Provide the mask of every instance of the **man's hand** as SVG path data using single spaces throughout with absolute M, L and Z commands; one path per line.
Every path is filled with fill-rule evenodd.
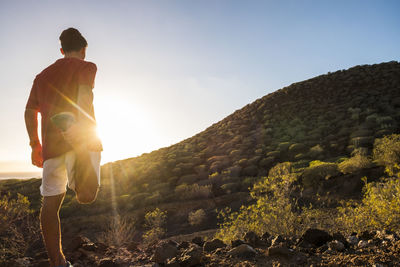
M 32 151 L 31 156 L 32 164 L 40 168 L 44 167 L 43 166 L 42 148 L 42 146 L 40 144 L 38 144 L 32 147 Z
M 66 131 L 62 132 L 64 139 L 69 143 L 75 148 L 82 146 L 84 142 L 85 134 L 83 130 L 83 128 L 79 123 L 75 123 L 71 125 Z

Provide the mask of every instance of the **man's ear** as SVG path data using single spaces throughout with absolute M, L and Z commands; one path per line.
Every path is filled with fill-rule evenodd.
M 84 48 L 80 48 L 82 49 L 79 51 L 82 57 L 82 59 L 85 59 L 86 53 L 86 47 L 82 47 Z
M 60 47 L 60 51 L 62 55 L 65 55 L 65 53 L 63 49 L 61 48 Z

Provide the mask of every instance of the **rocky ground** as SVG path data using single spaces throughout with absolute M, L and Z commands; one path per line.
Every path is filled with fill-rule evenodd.
M 172 239 L 161 241 L 153 246 L 142 246 L 133 242 L 121 248 L 111 247 L 99 242 L 92 242 L 87 237 L 77 236 L 65 243 L 65 254 L 75 267 L 92 266 L 111 267 L 116 266 L 168 266 L 172 267 L 189 266 L 334 266 L 400 266 L 400 233 L 385 231 L 366 232 L 345 236 L 340 233 L 330 234 L 324 231 L 316 229 L 309 229 L 299 238 L 285 238 L 281 236 L 274 236 L 266 233 L 261 237 L 252 232 L 247 233 L 243 240 L 236 240 L 228 245 L 217 239 L 206 241 L 201 237 L 196 237 L 189 241 L 176 242 Z M 32 244 L 27 257 L 17 259 L 2 266 L 48 266 L 47 256 L 39 239 L 36 244 Z

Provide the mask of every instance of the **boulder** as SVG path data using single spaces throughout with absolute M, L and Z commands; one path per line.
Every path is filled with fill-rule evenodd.
M 226 247 L 226 243 L 225 245 L 220 239 L 214 239 L 211 241 L 205 242 L 203 246 L 203 250 L 206 252 L 210 252 L 213 251 L 218 248 L 222 248 Z
M 348 248 L 350 244 L 349 244 L 344 236 L 339 232 L 335 233 L 332 235 L 333 239 L 339 241 L 344 244 L 345 247 Z
M 272 239 L 271 243 L 272 244 L 270 245 L 275 247 L 279 245 L 280 244 L 285 242 L 285 239 L 280 235 L 276 236 L 276 237 Z
M 245 244 L 242 244 L 238 246 L 231 249 L 227 254 L 236 257 L 242 257 L 247 258 L 254 257 L 256 254 L 256 250 L 255 252 L 254 248 L 249 245 Z
M 369 243 L 368 242 L 364 240 L 360 240 L 358 244 L 358 248 L 365 248 L 369 246 Z
M 240 245 L 244 244 L 246 243 L 242 240 L 238 239 L 233 241 L 232 240 L 231 245 L 232 247 L 236 247 Z
M 329 248 L 334 251 L 343 251 L 345 248 L 344 244 L 340 241 L 336 240 L 334 240 L 330 242 L 329 241 L 328 246 Z
M 71 239 L 69 243 L 67 244 L 66 249 L 68 251 L 72 252 L 83 246 L 83 244 L 88 244 L 92 243 L 88 238 L 80 235 L 78 235 Z
M 268 248 L 266 252 L 267 256 L 281 256 L 287 258 L 289 258 L 295 254 L 294 251 L 284 246 L 278 246 L 276 247 L 272 247 Z
M 198 245 L 202 247 L 204 243 L 204 241 L 202 237 L 198 236 L 196 237 L 194 237 L 191 242 Z
M 153 257 L 153 261 L 157 263 L 163 264 L 169 259 L 171 259 L 177 256 L 178 254 L 178 250 L 176 246 L 168 242 L 160 242 L 157 246 L 154 253 Z
M 250 245 L 253 246 L 261 245 L 263 243 L 262 241 L 256 233 L 252 231 L 248 232 L 247 232 L 244 237 L 244 241 Z
M 357 236 L 353 235 L 352 235 L 350 236 L 349 236 L 347 240 L 349 243 L 350 244 L 353 246 L 357 245 L 359 242 L 359 240 Z
M 198 246 L 197 247 L 196 245 L 191 247 L 183 253 L 182 257 L 179 259 L 180 265 L 181 266 L 186 267 L 190 267 L 194 266 L 199 265 L 202 263 L 203 255 L 202 249 Z
M 333 239 L 331 235 L 325 231 L 317 229 L 310 228 L 301 236 L 300 240 L 313 245 L 317 247 L 321 246 L 330 241 Z

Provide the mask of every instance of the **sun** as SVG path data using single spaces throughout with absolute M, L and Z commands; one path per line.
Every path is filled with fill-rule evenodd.
M 97 133 L 103 144 L 102 163 L 133 157 L 155 149 L 164 142 L 156 128 L 156 123 L 133 103 L 126 99 L 115 96 L 105 96 L 99 95 L 94 102 L 95 115 L 97 123 Z

